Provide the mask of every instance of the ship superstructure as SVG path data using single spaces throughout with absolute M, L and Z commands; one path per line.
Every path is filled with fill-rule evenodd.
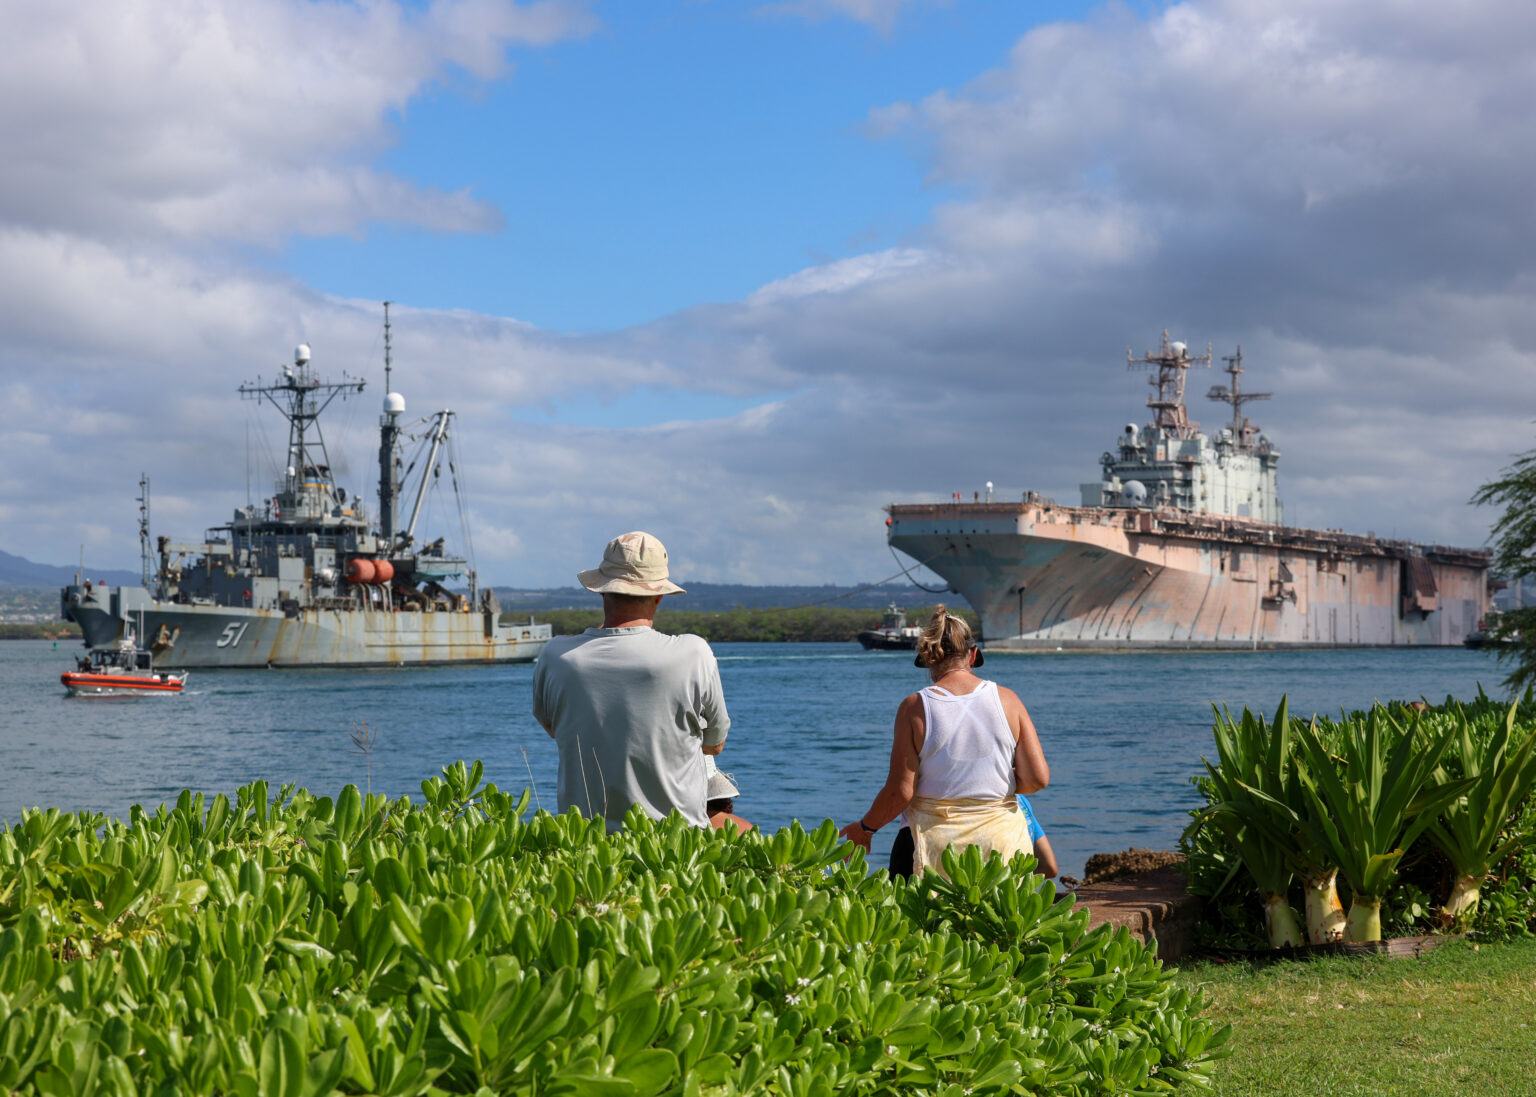
M 1211 353 L 1195 356 L 1164 333 L 1160 349 L 1128 360 L 1130 368 L 1152 368 L 1151 422 L 1128 425 L 1101 459 L 1101 480 L 1083 484 L 1081 506 L 1063 506 L 1030 491 L 1018 502 L 894 504 L 888 508 L 890 543 L 943 577 L 980 615 L 987 645 L 1000 649 L 1460 645 L 1487 611 L 1489 552 L 1284 526 L 1277 482 L 1278 450 L 1242 412 L 1243 404 L 1272 395 L 1242 390 L 1242 350 L 1225 359 L 1231 384 L 1210 389 L 1209 399 L 1232 405 L 1232 421 L 1209 436 L 1188 415 L 1184 395 L 1189 369 L 1211 364 Z
M 313 370 L 309 347 L 302 344 L 276 380 L 241 385 L 241 396 L 271 404 L 287 421 L 286 462 L 269 499 L 237 508 L 230 523 L 210 529 L 199 542 L 156 539 L 158 566 L 145 586 L 112 588 L 84 583 L 63 588 L 62 615 L 80 624 L 88 647 L 109 647 L 136 624 L 160 666 L 350 666 L 532 661 L 551 637 L 548 624 L 504 622 L 493 591 L 479 589 L 471 560 L 446 550 L 444 537 L 418 547 L 416 531 L 429 481 L 438 478 L 455 413 L 445 409 L 432 414 L 419 437 L 425 456 L 409 517 L 404 518 L 400 451 L 406 400 L 387 390 L 380 423 L 378 520 L 374 520 L 361 497 L 336 484 L 320 418 L 334 400 L 363 393 L 366 383 L 358 378 L 324 381 Z M 141 536 L 149 543 L 147 485 L 141 481 Z M 390 386 L 389 324 L 385 307 L 386 391 Z M 444 585 L 458 580 L 468 593 Z

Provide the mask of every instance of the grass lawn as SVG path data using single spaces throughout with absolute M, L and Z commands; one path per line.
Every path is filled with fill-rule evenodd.
M 1536 1096 L 1536 940 L 1475 946 L 1457 941 L 1419 959 L 1341 958 L 1264 965 L 1193 963 L 1179 970 L 1182 985 L 1204 988 L 1212 1004 L 1208 1017 L 1233 1025 L 1232 1055 L 1214 1067 L 1214 1092 L 1222 1097 L 1297 1094 L 1319 1097 L 1402 1094 L 1417 1097 Z

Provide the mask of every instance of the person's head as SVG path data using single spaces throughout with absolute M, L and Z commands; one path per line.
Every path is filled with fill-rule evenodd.
M 602 594 L 605 619 L 620 620 L 654 620 L 663 595 L 637 595 L 606 592 Z
M 605 596 L 616 595 L 639 599 L 639 605 L 667 594 L 685 593 L 683 589 L 669 580 L 667 551 L 660 541 L 648 533 L 636 531 L 616 537 L 607 544 L 601 564 L 596 568 L 578 572 L 578 581 L 588 590 Z
M 920 635 L 917 650 L 916 665 L 926 667 L 935 679 L 954 670 L 983 665 L 983 655 L 975 644 L 970 628 L 963 618 L 949 613 L 944 604 L 936 605 L 932 616 Z

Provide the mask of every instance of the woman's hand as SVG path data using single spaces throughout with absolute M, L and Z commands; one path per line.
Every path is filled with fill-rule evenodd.
M 872 832 L 865 830 L 860 821 L 856 821 L 844 827 L 839 833 L 840 837 L 862 848 L 868 853 L 871 849 Z

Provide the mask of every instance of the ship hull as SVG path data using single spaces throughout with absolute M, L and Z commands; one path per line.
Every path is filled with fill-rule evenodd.
M 64 615 L 80 625 L 87 647 L 112 647 L 130 626 L 152 647 L 156 668 L 377 667 L 533 662 L 552 635 L 549 625 L 507 624 L 486 612 L 424 612 L 403 610 L 298 608 L 291 612 L 210 605 L 186 605 L 155 600 L 144 588 L 96 588 L 88 594 L 71 587 L 65 598 Z
M 977 611 L 988 648 L 1005 650 L 1232 649 L 1370 646 L 1460 646 L 1488 609 L 1486 554 L 1236 520 L 1101 507 L 1066 507 L 1029 502 L 891 506 L 890 543 L 946 579 Z

